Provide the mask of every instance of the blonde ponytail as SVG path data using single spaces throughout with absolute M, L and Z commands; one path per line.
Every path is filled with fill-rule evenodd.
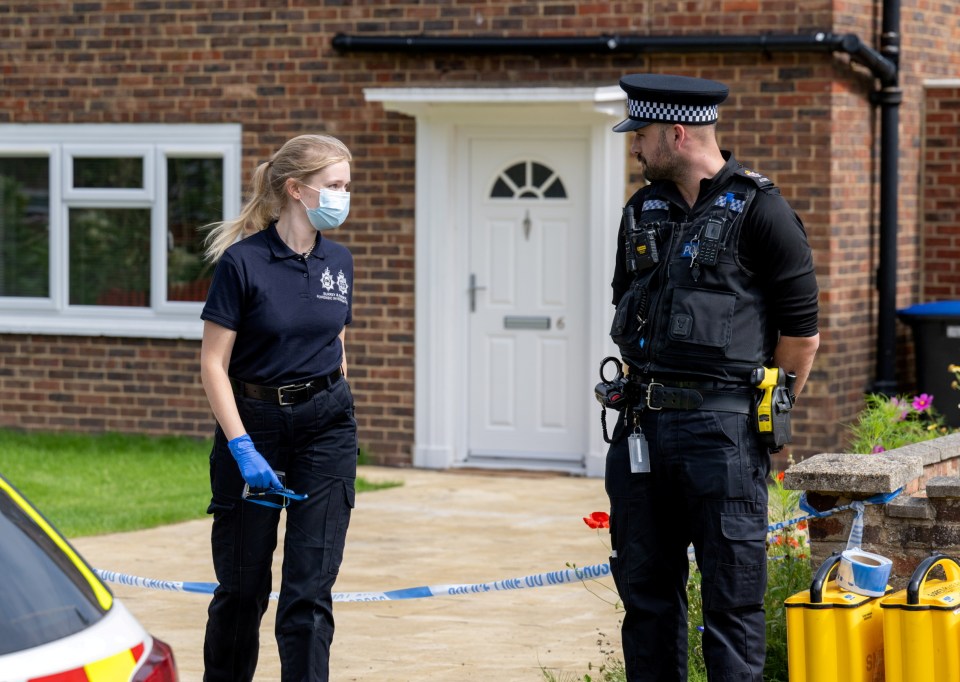
M 214 223 L 205 228 L 210 231 L 204 241 L 206 259 L 215 263 L 233 243 L 264 229 L 277 218 L 288 199 L 286 191 L 286 181 L 291 178 L 300 181 L 329 166 L 342 161 L 352 161 L 352 157 L 346 146 L 335 137 L 320 135 L 301 135 L 286 142 L 270 161 L 260 164 L 254 172 L 251 184 L 251 198 L 235 219 Z

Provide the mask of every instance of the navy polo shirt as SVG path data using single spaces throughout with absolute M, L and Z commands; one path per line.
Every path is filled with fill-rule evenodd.
M 229 376 L 244 382 L 267 386 L 288 385 L 331 373 L 342 364 L 344 352 L 338 336 L 352 318 L 353 260 L 349 249 L 319 235 L 315 248 L 306 259 L 289 248 L 279 237 L 274 222 L 267 228 L 229 247 L 218 261 L 201 318 L 237 332 L 229 367 Z

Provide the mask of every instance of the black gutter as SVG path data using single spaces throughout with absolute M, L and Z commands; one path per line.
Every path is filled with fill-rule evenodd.
M 896 79 L 896 65 L 861 41 L 857 35 L 815 32 L 810 34 L 646 36 L 603 35 L 587 37 L 495 37 L 396 35 L 377 35 L 365 36 L 338 34 L 332 40 L 333 48 L 345 52 L 370 52 L 486 54 L 522 53 L 527 54 L 635 54 L 665 52 L 744 52 L 748 51 L 787 52 L 843 52 L 849 54 L 853 60 L 866 66 L 881 80 Z
M 662 52 L 841 52 L 849 55 L 852 62 L 865 66 L 880 83 L 880 89 L 872 92 L 871 101 L 881 108 L 880 173 L 879 260 L 876 285 L 878 294 L 876 374 L 872 392 L 895 395 L 896 305 L 896 290 L 898 203 L 899 106 L 902 100 L 902 92 L 898 82 L 899 69 L 900 15 L 899 0 L 883 0 L 883 18 L 880 53 L 866 44 L 856 35 L 819 32 L 803 35 L 772 34 L 746 35 L 635 36 L 603 35 L 588 37 L 545 37 L 391 36 L 387 35 L 367 36 L 336 35 L 332 42 L 334 49 L 346 52 L 371 52 L 485 54 L 636 54 Z

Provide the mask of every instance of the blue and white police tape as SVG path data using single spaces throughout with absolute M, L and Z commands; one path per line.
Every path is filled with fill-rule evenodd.
M 421 598 L 502 592 L 564 584 L 602 578 L 610 575 L 610 564 L 605 563 L 582 567 L 572 567 L 561 570 L 481 583 L 425 586 L 378 592 L 360 592 L 334 593 L 333 602 L 363 602 L 417 599 Z M 98 569 L 93 570 L 105 582 L 165 591 L 212 594 L 218 583 L 202 582 L 186 582 L 151 579 Z M 278 593 L 273 592 L 269 598 L 278 599 Z
M 774 532 L 811 519 L 828 517 L 837 512 L 852 509 L 857 510 L 858 515 L 862 515 L 863 504 L 886 504 L 902 493 L 902 487 L 891 493 L 881 493 L 861 501 L 856 501 L 824 511 L 819 511 L 810 506 L 806 498 L 806 492 L 800 495 L 799 506 L 802 510 L 808 512 L 806 515 L 768 525 L 768 532 Z
M 571 567 L 558 571 L 542 573 L 484 583 L 425 586 L 386 591 L 368 592 L 334 593 L 333 598 L 334 602 L 358 602 L 403 600 L 432 597 L 510 591 L 555 585 L 605 577 L 610 575 L 610 567 L 608 563 L 582 567 Z M 166 591 L 212 594 L 218 583 L 158 580 L 98 569 L 93 569 L 101 580 L 112 583 Z M 840 511 L 855 509 L 860 520 L 864 504 L 886 504 L 902 492 L 901 488 L 892 493 L 875 495 L 862 501 L 857 501 L 825 511 L 814 510 L 806 501 L 805 494 L 801 496 L 800 508 L 811 513 L 807 515 L 769 525 L 768 532 L 775 532 L 809 519 L 826 517 Z M 273 592 L 269 598 L 278 599 L 278 593 Z M 693 561 L 692 547 L 687 550 Z

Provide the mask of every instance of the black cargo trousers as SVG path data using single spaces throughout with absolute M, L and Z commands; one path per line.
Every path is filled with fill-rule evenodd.
M 607 456 L 605 484 L 611 507 L 611 570 L 625 610 L 622 627 L 622 641 L 628 682 L 684 682 L 687 678 L 687 580 L 690 566 L 687 549 L 692 542 L 701 574 L 704 625 L 703 649 L 710 682 L 761 682 L 765 656 L 765 618 L 763 602 L 766 585 L 767 482 L 770 466 L 769 452 L 753 429 L 748 414 L 702 410 L 645 410 L 636 414 L 628 407 L 617 424 Z M 630 473 L 628 438 L 637 423 L 649 443 L 650 473 Z
M 354 503 L 357 460 L 357 427 L 354 415 L 354 400 L 345 377 L 305 401 L 290 405 L 280 405 L 245 397 L 237 397 L 240 414 L 255 446 L 275 471 L 285 471 L 285 484 L 296 493 L 307 494 L 307 499 L 292 502 L 283 512 L 286 517 L 282 573 L 275 631 L 281 662 L 282 682 L 326 682 L 329 678 L 329 653 L 334 631 L 332 591 L 343 557 L 346 535 Z M 244 482 L 218 426 L 210 459 L 212 499 L 208 512 L 213 514 L 212 543 L 213 562 L 219 584 L 209 607 L 204 648 L 205 682 L 240 682 L 253 680 L 259 652 L 259 626 L 269 600 L 272 582 L 271 566 L 276 545 L 281 511 L 240 500 Z

